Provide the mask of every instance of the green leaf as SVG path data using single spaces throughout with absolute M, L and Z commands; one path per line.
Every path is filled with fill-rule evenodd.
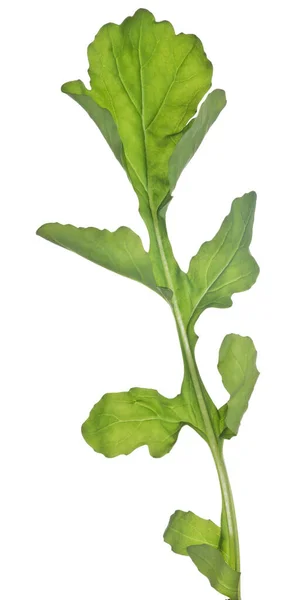
M 49 223 L 40 227 L 37 231 L 38 235 L 56 244 L 74 252 L 95 263 L 117 273 L 140 282 L 157 292 L 161 293 L 156 285 L 149 256 L 144 249 L 140 237 L 127 227 L 121 227 L 113 233 L 107 230 L 100 230 L 92 227 L 86 228 L 80 228 L 70 225 L 62 225 L 58 223 Z
M 257 353 L 254 344 L 250 337 L 245 337 L 235 334 L 229 334 L 224 339 L 220 349 L 219 358 L 218 369 L 222 377 L 223 383 L 230 395 L 230 399 L 220 410 L 222 437 L 229 439 L 237 434 L 243 415 L 247 409 L 249 400 L 259 375 L 256 365 L 256 361 Z
M 175 553 L 188 556 L 187 548 L 192 545 L 208 544 L 217 548 L 219 544 L 220 534 L 220 528 L 210 520 L 206 520 L 199 517 L 190 511 L 188 512 L 177 510 L 171 517 L 164 535 L 164 541 L 169 544 Z
M 218 89 L 209 94 L 200 108 L 198 115 L 187 129 L 178 143 L 169 161 L 169 180 L 171 193 L 173 191 L 182 172 L 185 167 L 192 158 L 196 152 L 208 131 L 226 105 L 226 97 L 224 91 Z
M 190 512 L 176 511 L 171 517 L 167 528 L 164 534 L 164 540 L 171 545 L 173 551 L 178 554 L 191 556 L 190 557 L 201 573 L 207 577 L 214 588 L 221 593 L 226 595 L 232 600 L 237 600 L 240 574 L 234 570 L 227 564 L 219 547 L 221 533 L 221 529 L 210 520 L 205 520 Z
M 170 451 L 177 439 L 181 427 L 190 420 L 189 409 L 180 396 L 171 400 L 167 399 L 154 390 L 150 389 L 133 388 L 127 392 L 105 394 L 92 410 L 89 417 L 82 426 L 82 433 L 85 440 L 95 451 L 103 454 L 108 457 L 113 457 L 123 454 L 129 454 L 137 448 L 146 444 L 152 457 L 161 457 Z
M 76 80 L 62 86 L 61 90 L 72 98 L 81 106 L 82 106 L 96 124 L 103 135 L 118 161 L 120 162 L 124 169 L 126 169 L 125 159 L 121 140 L 119 136 L 117 127 L 111 114 L 108 110 L 99 106 L 88 94 L 88 92 L 81 80 Z
M 208 578 L 212 587 L 222 594 L 225 594 L 231 600 L 238 600 L 238 593 L 240 577 L 240 573 L 232 569 L 225 561 L 220 550 L 209 545 L 196 545 L 188 547 L 187 552 L 200 572 Z
M 191 294 L 193 302 L 192 317 L 193 325 L 201 313 L 208 307 L 226 308 L 232 305 L 231 297 L 233 293 L 241 292 L 250 288 L 255 282 L 259 272 L 259 268 L 255 260 L 250 254 L 249 247 L 251 240 L 256 198 L 255 192 L 251 192 L 233 201 L 230 213 L 223 222 L 219 231 L 212 240 L 203 244 L 197 254 L 191 261 L 188 273 L 192 290 Z
M 111 113 L 123 145 L 127 172 L 143 207 L 150 205 L 151 209 L 157 208 L 163 201 L 169 191 L 168 172 L 168 163 L 174 149 L 181 137 L 185 127 L 197 110 L 198 103 L 211 86 L 212 66 L 205 54 L 201 42 L 195 35 L 176 34 L 171 24 L 167 21 L 155 22 L 154 16 L 147 10 L 139 9 L 133 17 L 129 17 L 120 25 L 110 23 L 102 27 L 88 48 L 89 70 L 91 89 L 87 90 L 82 84 L 74 82 L 66 83 L 63 90 L 70 95 L 88 96 L 100 107 L 106 109 Z

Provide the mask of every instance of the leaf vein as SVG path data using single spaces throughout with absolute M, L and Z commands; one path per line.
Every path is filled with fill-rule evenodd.
M 147 130 L 151 127 L 160 113 L 171 90 L 173 86 L 177 79 L 177 75 L 178 73 L 185 61 L 194 49 L 196 45 L 197 41 L 197 38 L 194 42 L 193 46 L 189 49 L 188 53 L 186 54 L 177 68 L 174 77 L 169 86 L 167 90 L 159 107 L 154 116 L 148 124 L 147 123 L 146 130 Z

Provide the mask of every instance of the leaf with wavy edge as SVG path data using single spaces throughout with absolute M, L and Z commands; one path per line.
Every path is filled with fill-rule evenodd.
M 108 457 L 113 457 L 123 454 L 129 454 L 137 448 L 146 444 L 152 457 L 161 457 L 170 451 L 177 439 L 180 430 L 184 424 L 197 425 L 191 413 L 190 406 L 186 404 L 180 395 L 173 399 L 168 399 L 161 395 L 156 390 L 140 388 L 133 388 L 127 392 L 105 394 L 93 408 L 88 418 L 82 426 L 82 433 L 85 440 L 95 451 L 103 454 Z
M 237 434 L 243 415 L 247 409 L 249 400 L 254 388 L 259 375 L 256 365 L 257 352 L 251 337 L 245 337 L 235 334 L 229 334 L 224 339 L 220 349 L 219 356 L 218 369 L 222 377 L 223 384 L 230 395 L 230 399 L 219 411 L 221 419 L 221 433 L 222 437 L 229 439 Z
M 168 163 L 174 149 L 181 137 L 185 127 L 197 109 L 198 103 L 211 86 L 212 66 L 205 54 L 201 42 L 196 36 L 183 34 L 176 35 L 171 24 L 166 21 L 156 22 L 153 15 L 145 9 L 140 9 L 133 16 L 125 19 L 121 25 L 110 23 L 102 27 L 88 49 L 91 89 L 87 90 L 79 81 L 66 83 L 62 90 L 76 98 L 77 94 L 88 96 L 100 107 L 106 109 L 111 113 L 123 145 L 128 175 L 141 201 L 148 203 L 157 208 L 163 201 L 169 191 L 168 172 Z M 83 106 L 87 110 L 82 99 Z
M 199 517 L 191 511 L 187 512 L 177 510 L 171 517 L 168 525 L 164 533 L 164 541 L 169 544 L 175 553 L 188 556 L 187 548 L 192 545 L 200 545 L 205 543 L 213 546 L 217 548 L 219 544 L 220 534 L 220 528 L 210 520 L 206 520 Z
M 162 295 L 156 284 L 154 277 L 150 260 L 148 254 L 144 249 L 141 240 L 137 234 L 127 227 L 121 227 L 113 232 L 106 230 L 100 230 L 93 227 L 83 228 L 79 228 L 72 225 L 64 225 L 57 223 L 47 223 L 37 230 L 38 235 L 58 245 L 74 252 L 93 262 L 110 270 L 140 282 Z

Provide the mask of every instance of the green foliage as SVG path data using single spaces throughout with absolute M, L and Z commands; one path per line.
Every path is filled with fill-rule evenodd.
M 146 252 L 139 237 L 127 227 L 121 227 L 115 232 L 49 222 L 36 231 L 41 237 L 72 251 L 105 268 L 145 284 L 169 303 L 175 319 L 184 367 L 184 375 L 180 395 L 168 400 L 155 390 L 134 388 L 127 392 L 106 393 L 92 410 L 82 429 L 85 440 L 95 451 L 110 457 L 129 453 L 146 444 L 152 457 L 161 457 L 171 450 L 183 425 L 190 425 L 208 444 L 218 472 L 222 497 L 221 527 L 190 512 L 175 511 L 163 536 L 175 553 L 190 557 L 200 571 L 217 591 L 233 600 L 240 600 L 240 561 L 236 518 L 230 485 L 223 457 L 223 441 L 236 435 L 258 376 L 255 346 L 250 338 L 232 334 L 225 337 L 220 350 L 218 367 L 225 387 L 230 395 L 229 401 L 220 409 L 211 398 L 200 376 L 195 359 L 195 323 L 204 310 L 211 307 L 226 308 L 232 306 L 232 295 L 250 288 L 256 281 L 259 269 L 249 250 L 257 195 L 252 191 L 234 201 L 229 214 L 212 240 L 204 243 L 191 261 L 188 273 L 183 272 L 174 257 L 166 226 L 167 208 L 181 173 L 191 159 L 226 104 L 225 92 L 216 89 L 206 97 L 195 118 L 198 105 L 211 86 L 212 67 L 197 36 L 181 34 L 176 35 L 171 24 L 165 21 L 157 23 L 150 12 L 140 9 L 120 25 L 110 23 L 101 28 L 88 50 L 90 82 L 90 90 L 79 80 L 64 84 L 62 90 L 82 106 L 96 124 L 126 173 L 138 197 L 140 213 L 147 227 L 150 239 L 150 250 Z
M 250 288 L 255 282 L 259 272 L 257 264 L 249 252 L 256 200 L 255 192 L 251 192 L 234 200 L 229 215 L 225 218 L 219 231 L 211 241 L 203 244 L 197 254 L 191 260 L 188 273 L 191 284 L 193 304 L 193 316 L 194 322 L 204 310 L 209 307 L 226 308 L 232 305 L 231 297 L 233 293 L 244 291 Z
M 200 572 L 208 578 L 212 587 L 222 594 L 224 594 L 228 596 L 230 600 L 238 600 L 239 596 L 239 592 L 240 574 L 234 570 L 226 563 L 220 550 L 208 545 L 197 545 L 188 547 L 188 554 Z
M 58 223 L 50 223 L 44 225 L 38 229 L 37 234 L 42 237 L 58 245 L 75 252 L 91 261 L 112 271 L 140 282 L 154 290 L 159 292 L 154 277 L 151 262 L 147 252 L 144 250 L 140 237 L 127 227 L 120 227 L 117 231 L 113 232 L 106 230 L 100 230 L 93 227 L 85 228 L 78 228 L 71 225 L 62 225 Z
M 230 600 L 238 600 L 238 593 L 240 577 L 240 573 L 229 566 L 228 555 L 224 553 L 221 547 L 221 528 L 210 520 L 206 520 L 199 517 L 192 512 L 186 512 L 177 510 L 171 517 L 164 535 L 164 541 L 168 543 L 172 548 L 173 552 L 190 557 L 200 572 L 208 578 L 212 587 L 213 587 L 222 594 L 226 594 Z
M 220 349 L 218 368 L 222 377 L 223 383 L 230 395 L 230 400 L 220 409 L 222 437 L 229 439 L 237 434 L 243 415 L 247 409 L 249 400 L 259 375 L 256 365 L 257 352 L 251 338 L 233 334 L 225 336 Z
M 190 511 L 188 512 L 177 510 L 171 517 L 164 535 L 164 541 L 169 544 L 175 553 L 188 556 L 188 547 L 205 544 L 218 548 L 220 537 L 220 528 L 210 520 L 206 520 L 199 517 Z
M 191 123 L 176 146 L 170 158 L 169 163 L 168 178 L 171 192 L 173 191 L 182 172 L 185 167 L 194 155 L 212 125 L 215 121 L 226 104 L 226 96 L 224 90 L 215 90 L 209 94 L 200 108 L 197 117 Z
M 83 424 L 82 431 L 85 440 L 95 451 L 103 454 L 108 457 L 113 457 L 123 454 L 127 455 L 140 446 L 147 445 L 152 457 L 161 457 L 170 451 L 177 439 L 181 427 L 187 423 L 196 426 L 190 411 L 190 405 L 185 403 L 181 395 L 171 400 L 164 397 L 155 390 L 138 388 L 133 388 L 128 392 L 107 394 L 94 406 L 87 421 Z
M 176 145 L 182 137 L 184 128 L 194 114 L 201 99 L 211 86 L 212 66 L 206 57 L 201 43 L 195 35 L 176 35 L 171 24 L 165 21 L 156 23 L 152 14 L 145 10 L 140 10 L 132 18 L 128 17 L 120 26 L 110 23 L 102 27 L 88 48 L 89 70 L 91 90 L 87 90 L 80 82 L 67 82 L 62 90 L 69 94 L 87 96 L 99 107 L 106 109 L 110 112 L 117 127 L 123 146 L 128 175 L 141 202 L 147 202 L 146 195 L 151 193 L 153 206 L 157 207 L 162 203 L 169 189 L 168 178 L 168 162 Z M 82 106 L 89 110 L 83 99 Z
M 118 132 L 117 126 L 110 112 L 96 103 L 88 93 L 84 85 L 81 81 L 76 81 L 70 83 L 64 84 L 61 89 L 81 106 L 82 106 L 96 124 L 113 152 L 115 156 L 125 170 L 126 168 L 125 159 L 122 142 Z

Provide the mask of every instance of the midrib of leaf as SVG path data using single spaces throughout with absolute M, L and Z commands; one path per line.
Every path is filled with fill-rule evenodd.
M 189 545 L 193 545 L 191 542 L 191 540 L 195 541 L 196 543 L 195 545 L 200 545 L 203 543 L 204 543 L 202 538 L 198 537 L 194 537 L 192 538 L 191 536 L 184 533 L 172 526 L 170 529 L 181 536 L 182 537 L 187 538 L 189 541 Z M 194 527 L 193 529 L 195 530 L 198 535 L 198 531 Z
M 140 79 L 141 101 L 141 118 L 143 138 L 144 153 L 145 161 L 145 167 L 146 187 L 146 191 L 148 195 L 148 162 L 147 151 L 146 136 L 146 132 L 144 112 L 144 90 L 142 70 L 143 69 L 141 55 L 141 43 L 142 35 L 143 17 L 140 24 L 140 31 L 138 49 L 138 54 L 140 70 Z
M 125 240 L 124 246 L 126 251 L 132 263 L 140 277 L 141 282 L 144 283 L 144 280 L 143 275 L 140 269 L 136 263 L 129 250 L 127 244 Z
M 227 594 L 232 595 L 232 594 L 237 591 L 235 590 L 226 583 L 225 582 L 223 579 L 221 581 L 220 577 L 217 576 L 217 580 L 224 588 L 224 589 L 228 590 Z M 209 565 L 210 569 L 214 572 L 215 572 L 215 566 L 214 562 L 210 561 L 210 560 L 207 556 L 206 559 L 201 559 L 205 564 Z M 239 595 L 238 598 L 239 600 Z
M 194 540 L 200 544 L 209 542 L 204 542 L 204 539 L 201 537 L 199 537 L 199 531 L 195 525 L 191 523 L 189 523 L 189 531 L 193 530 L 194 534 L 193 540 Z M 188 535 L 184 533 L 184 532 L 177 529 L 173 526 L 169 526 L 170 529 L 177 533 L 181 536 L 186 538 L 190 541 L 191 540 L 191 536 L 190 534 Z M 189 545 L 194 545 L 190 543 L 189 543 Z M 207 544 L 210 545 L 214 545 L 212 544 Z
M 239 361 L 232 348 L 231 347 L 230 352 L 232 355 L 242 374 L 243 378 L 243 380 L 244 384 L 247 378 L 247 368 L 246 370 L 248 356 L 246 354 L 245 361 L 245 370 L 243 370 L 243 369 L 240 362 Z M 239 385 L 237 389 L 241 386 Z
M 117 420 L 113 423 L 108 424 L 102 427 L 99 427 L 92 432 L 96 433 L 101 432 L 112 427 L 117 426 L 123 424 L 136 424 L 140 425 L 143 423 L 145 423 L 153 421 L 160 421 L 164 423 L 175 424 L 181 425 L 179 424 L 181 423 L 177 420 L 172 421 L 174 420 L 167 419 L 163 417 L 153 417 L 141 419 L 133 418 L 129 420 L 124 420 L 117 418 L 119 417 L 114 416 Z M 113 415 L 108 415 L 106 412 L 106 416 L 111 416 Z

